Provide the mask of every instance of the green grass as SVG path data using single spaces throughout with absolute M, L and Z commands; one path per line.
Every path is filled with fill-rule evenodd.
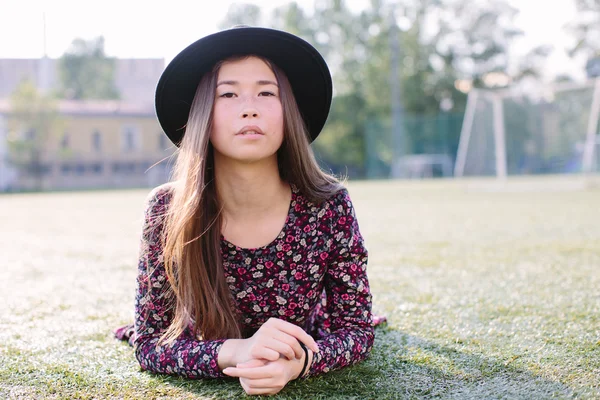
M 350 190 L 370 253 L 369 272 L 376 312 L 386 314 L 390 323 L 376 331 L 376 342 L 370 358 L 364 363 L 303 382 L 293 382 L 277 397 L 283 399 L 422 399 L 437 398 L 460 399 L 587 399 L 600 398 L 600 190 L 597 185 L 580 191 L 573 178 L 524 178 L 499 186 L 492 181 L 352 182 Z M 0 195 L 0 240 L 3 259 L 0 276 L 0 398 L 102 399 L 167 398 L 200 399 L 246 398 L 235 380 L 194 381 L 141 373 L 130 347 L 112 338 L 112 328 L 132 321 L 137 251 L 145 190 L 70 193 Z

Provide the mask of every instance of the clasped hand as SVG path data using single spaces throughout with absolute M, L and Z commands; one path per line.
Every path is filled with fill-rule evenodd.
M 303 365 L 305 355 L 299 341 L 305 344 L 313 353 L 318 352 L 318 347 L 314 339 L 301 328 L 289 322 L 274 318 L 270 318 L 251 338 L 241 340 L 235 350 L 234 363 L 235 367 L 224 368 L 223 373 L 232 377 L 239 377 L 241 385 L 247 394 L 257 395 L 262 394 L 276 394 L 290 381 L 298 377 Z

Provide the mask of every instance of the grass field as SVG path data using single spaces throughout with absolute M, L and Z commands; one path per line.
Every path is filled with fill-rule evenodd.
M 579 191 L 568 179 L 520 180 L 501 188 L 488 181 L 356 182 L 348 185 L 370 253 L 369 272 L 376 312 L 386 314 L 390 323 L 377 330 L 373 354 L 362 364 L 303 382 L 290 384 L 277 398 L 288 399 L 394 399 L 398 398 L 505 399 L 600 399 L 600 187 Z M 130 347 L 113 339 L 111 329 L 132 321 L 137 252 L 143 202 L 148 190 L 74 193 L 0 195 L 0 240 L 3 260 L 0 275 L 0 398 L 149 398 L 219 399 L 245 397 L 237 381 L 192 381 L 141 373 Z

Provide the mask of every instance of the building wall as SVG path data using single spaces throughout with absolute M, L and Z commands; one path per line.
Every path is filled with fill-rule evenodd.
M 172 143 L 166 138 L 153 114 L 135 116 L 119 115 L 115 116 L 89 115 L 62 115 L 63 132 L 49 138 L 42 156 L 43 173 L 41 181 L 32 175 L 20 174 L 18 182 L 19 189 L 33 189 L 41 184 L 41 189 L 48 190 L 59 189 L 97 188 L 153 187 L 162 184 L 169 179 L 170 169 L 174 160 L 171 156 L 174 150 Z

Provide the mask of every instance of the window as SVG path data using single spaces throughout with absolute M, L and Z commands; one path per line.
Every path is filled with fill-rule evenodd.
M 101 174 L 103 171 L 103 165 L 100 163 L 95 163 L 90 165 L 90 170 L 95 174 Z
M 136 171 L 136 163 L 134 162 L 116 162 L 112 164 L 112 169 L 114 173 L 117 173 L 126 175 L 130 175 L 135 173 Z
M 72 170 L 72 169 L 71 165 L 67 164 L 63 164 L 62 166 L 61 164 L 61 173 L 64 175 L 68 175 Z
M 75 170 L 76 175 L 84 175 L 86 170 L 85 165 L 81 163 L 77 163 L 74 167 L 74 172 Z
M 136 151 L 140 149 L 140 139 L 139 130 L 134 126 L 128 125 L 123 127 L 121 133 L 121 147 L 123 152 L 132 152 Z
M 60 145 L 61 149 L 68 149 L 69 147 L 69 134 L 65 132 L 61 140 Z
M 26 166 L 26 169 L 27 173 L 33 176 L 45 176 L 50 174 L 52 170 L 52 166 L 49 164 L 44 164 L 37 162 L 39 163 L 34 163 Z
M 102 151 L 102 140 L 101 133 L 97 130 L 95 130 L 92 135 L 92 150 L 98 153 Z

